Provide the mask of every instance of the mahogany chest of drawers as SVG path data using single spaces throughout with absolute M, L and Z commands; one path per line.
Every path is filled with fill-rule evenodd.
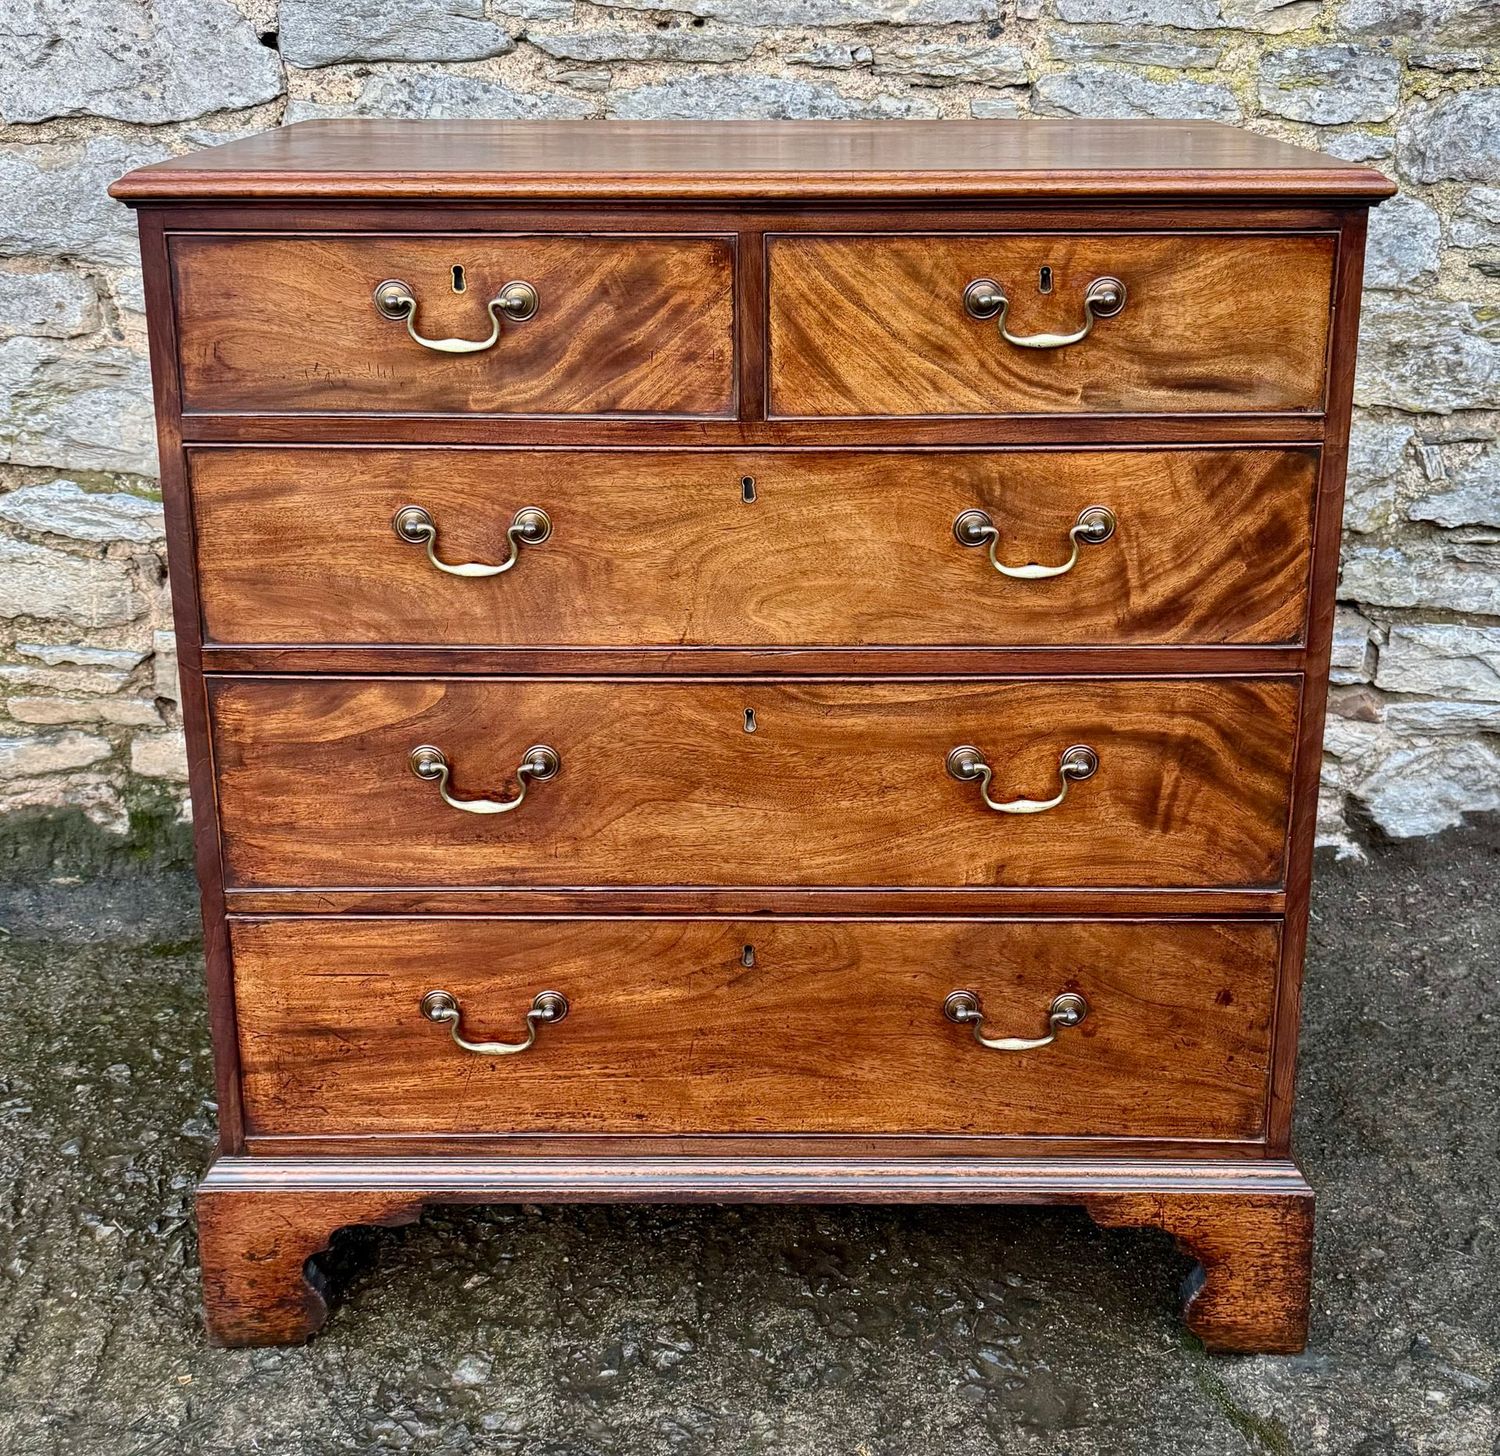
M 325 1314 L 307 1264 L 341 1225 L 409 1220 L 428 1202 L 592 1200 L 1073 1202 L 1107 1224 L 1161 1226 L 1200 1261 L 1186 1318 L 1211 1349 L 1295 1351 L 1306 1337 L 1313 1195 L 1289 1157 L 1295 1045 L 1366 209 L 1393 189 L 1376 173 L 1211 124 L 1026 123 L 637 125 L 313 122 L 133 172 L 114 189 L 140 212 L 220 1097 L 221 1147 L 198 1198 L 209 1333 L 229 1345 L 303 1339 Z

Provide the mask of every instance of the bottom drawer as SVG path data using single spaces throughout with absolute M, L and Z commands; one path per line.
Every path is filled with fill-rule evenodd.
M 252 1135 L 552 1133 L 557 1134 L 976 1134 L 1030 1136 L 1255 1139 L 1263 1136 L 1281 926 L 1273 921 L 869 921 L 271 917 L 234 919 L 231 927 L 246 1129 Z M 454 1044 L 451 1023 L 426 1018 L 421 1006 L 430 991 L 450 992 L 465 1040 L 520 1041 L 537 993 L 557 991 L 568 1001 L 563 1019 L 539 1024 L 534 1044 L 520 1054 L 482 1055 Z M 1059 996 L 1081 997 L 1087 1012 L 1048 1044 L 1021 1051 L 985 1048 L 943 1009 L 952 991 L 973 992 L 987 1037 L 1040 1039 Z

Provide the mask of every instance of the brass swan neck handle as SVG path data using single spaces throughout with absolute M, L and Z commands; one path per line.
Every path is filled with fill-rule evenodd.
M 960 545 L 967 547 L 988 546 L 988 557 L 995 570 L 1008 578 L 1030 580 L 1058 577 L 1071 571 L 1079 559 L 1081 544 L 1097 545 L 1109 541 L 1116 531 L 1117 520 L 1113 512 L 1105 506 L 1095 505 L 1082 510 L 1068 533 L 1072 553 L 1064 563 L 1054 566 L 1045 566 L 1034 563 L 1014 567 L 1001 562 L 997 555 L 1001 535 L 989 514 L 977 508 L 962 511 L 953 523 L 953 535 Z
M 410 337 L 419 345 L 434 352 L 456 355 L 482 352 L 494 346 L 501 335 L 501 313 L 511 322 L 523 322 L 535 316 L 539 306 L 539 294 L 530 283 L 518 280 L 506 284 L 485 307 L 492 324 L 489 335 L 480 341 L 458 338 L 431 338 L 418 333 L 416 326 L 418 302 L 413 290 L 402 280 L 388 279 L 377 285 L 373 295 L 374 306 L 382 317 L 394 321 L 404 321 Z
M 524 506 L 516 512 L 506 532 L 509 549 L 506 558 L 497 564 L 444 562 L 437 554 L 437 526 L 430 512 L 418 505 L 407 505 L 398 510 L 391 523 L 397 537 L 408 544 L 425 545 L 427 556 L 434 567 L 445 574 L 466 578 L 487 578 L 505 573 L 517 565 L 522 545 L 538 546 L 550 539 L 552 532 L 551 518 L 540 507 Z
M 482 798 L 465 799 L 454 796 L 449 790 L 450 766 L 445 754 L 434 745 L 421 745 L 411 750 L 408 761 L 412 771 L 419 779 L 436 784 L 441 800 L 451 808 L 473 814 L 501 814 L 514 811 L 525 801 L 530 783 L 549 781 L 560 772 L 561 762 L 558 753 L 548 745 L 534 745 L 526 750 L 516 771 L 519 790 L 514 798 L 507 800 L 494 800 Z
M 1000 337 L 1014 347 L 1047 350 L 1058 349 L 1082 342 L 1092 331 L 1096 320 L 1115 316 L 1124 308 L 1127 296 L 1125 284 L 1116 277 L 1104 276 L 1093 280 L 1085 292 L 1083 304 L 1085 320 L 1080 328 L 1069 334 L 1038 333 L 1031 335 L 1014 335 L 1005 328 L 1010 299 L 994 279 L 982 278 L 971 281 L 963 292 L 964 309 L 973 319 L 984 321 L 995 318 Z
M 470 1041 L 462 1033 L 462 1009 L 457 998 L 447 990 L 435 989 L 424 994 L 419 1005 L 420 1013 L 430 1021 L 448 1026 L 453 1042 L 465 1051 L 486 1056 L 502 1056 L 518 1054 L 529 1050 L 535 1042 L 539 1025 L 560 1023 L 569 1013 L 569 1002 L 561 993 L 549 990 L 538 993 L 525 1016 L 526 1032 L 524 1040 L 515 1043 Z
M 1084 996 L 1071 992 L 1059 994 L 1048 1009 L 1047 1033 L 1035 1038 L 994 1037 L 983 1034 L 984 1014 L 982 1004 L 977 994 L 966 990 L 955 990 L 945 998 L 942 1009 L 945 1017 L 956 1024 L 969 1026 L 975 1041 L 987 1049 L 1004 1052 L 1024 1052 L 1048 1046 L 1056 1040 L 1060 1030 L 1077 1026 L 1085 1019 L 1090 1010 Z
M 1056 808 L 1064 802 L 1071 783 L 1088 779 L 1098 771 L 1099 759 L 1095 751 L 1086 745 L 1075 745 L 1065 750 L 1059 760 L 1060 789 L 1054 797 L 1044 800 L 1020 799 L 1005 801 L 996 801 L 988 791 L 994 773 L 981 751 L 970 745 L 961 745 L 950 750 L 945 761 L 949 775 L 960 782 L 977 782 L 983 803 L 993 811 L 1010 814 L 1035 814 Z

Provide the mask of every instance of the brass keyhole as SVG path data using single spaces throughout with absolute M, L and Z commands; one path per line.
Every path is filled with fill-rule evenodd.
M 741 965 L 747 968 L 753 968 L 756 963 L 756 958 L 754 946 L 750 944 L 745 944 L 742 948 L 740 959 Z
M 454 264 L 451 270 L 453 293 L 460 294 L 466 291 L 466 278 L 463 264 Z
M 755 710 L 747 707 L 744 711 L 744 732 L 748 734 L 752 734 L 756 732 L 758 727 Z
M 1044 295 L 1052 293 L 1053 285 L 1053 273 L 1050 266 L 1045 265 L 1040 268 L 1039 277 L 1039 292 Z
M 742 478 L 740 483 L 742 502 L 747 503 L 755 503 L 757 499 L 756 482 L 754 477 L 746 475 Z

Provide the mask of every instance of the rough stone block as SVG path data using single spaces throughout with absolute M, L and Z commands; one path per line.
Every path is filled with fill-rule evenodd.
M 613 27 L 568 31 L 527 31 L 526 40 L 548 54 L 561 59 L 589 62 L 627 61 L 632 62 L 662 61 L 692 63 L 706 63 L 742 60 L 751 56 L 763 38 L 751 30 L 728 28 L 709 29 L 682 25 L 658 29 L 636 30 Z
M 1377 162 L 1391 158 L 1394 154 L 1394 139 L 1387 135 L 1361 131 L 1329 133 L 1318 137 L 1315 144 L 1319 150 L 1351 162 Z
M 1262 63 L 1259 87 L 1260 104 L 1265 111 L 1281 117 L 1323 125 L 1389 120 L 1396 112 L 1399 96 L 1401 67 L 1397 59 L 1379 51 L 1343 44 L 1293 48 L 1269 54 Z
M 66 773 L 49 777 L 20 780 L 9 784 L 0 782 L 0 816 L 54 812 L 59 810 L 80 811 L 93 823 L 111 833 L 123 835 L 129 829 L 129 817 L 117 785 L 99 773 Z
M 95 116 L 146 124 L 182 120 L 217 111 L 243 109 L 276 99 L 283 91 L 281 63 L 275 52 L 262 45 L 249 19 L 223 0 L 20 0 L 7 0 L 0 68 L 0 117 L 9 122 L 38 122 L 58 117 Z
M 1366 287 L 1381 289 L 1401 289 L 1432 282 L 1437 276 L 1442 225 L 1438 214 L 1427 204 L 1409 196 L 1399 196 L 1385 202 L 1371 213 L 1369 224 L 1364 279 Z
M 351 105 L 331 107 L 316 103 L 294 102 L 288 106 L 288 121 L 336 115 L 420 119 L 468 118 L 513 119 L 576 118 L 594 114 L 594 106 L 578 97 L 556 92 L 520 92 L 505 84 L 470 75 L 433 69 L 411 69 L 373 75 Z
M 1151 38 L 1102 40 L 1069 32 L 1057 32 L 1046 37 L 1049 58 L 1072 62 L 1098 62 L 1177 69 L 1213 69 L 1223 58 L 1223 46 L 1215 44 L 1195 44 Z
M 1456 209 L 1448 240 L 1455 246 L 1465 248 L 1500 247 L 1500 187 L 1474 187 L 1466 193 Z
M 5 707 L 10 717 L 19 722 L 50 726 L 87 724 L 132 727 L 161 727 L 161 718 L 153 703 L 131 698 L 73 698 L 54 696 L 13 697 L 6 699 Z
M 132 741 L 130 751 L 130 770 L 138 776 L 186 783 L 188 776 L 188 769 L 184 737 L 179 731 L 138 733 Z
M 1492 0 L 1348 0 L 1337 12 L 1337 24 L 1345 31 L 1384 38 L 1409 37 L 1452 44 L 1500 45 L 1500 10 Z
M 66 622 L 85 627 L 120 626 L 137 618 L 145 604 L 123 564 L 111 560 L 77 557 L 42 546 L 0 537 L 0 618 L 28 618 Z
M 490 12 L 499 17 L 525 20 L 554 21 L 566 21 L 575 14 L 574 0 L 491 0 Z
M 787 55 L 787 60 L 791 63 L 826 69 L 851 70 L 873 65 L 873 49 L 867 45 L 847 43 L 818 43 Z
M 96 735 L 80 732 L 68 732 L 62 734 L 0 739 L 0 779 L 17 779 L 43 776 L 85 767 L 108 757 L 112 751 L 109 741 Z
M 1425 607 L 1500 617 L 1500 545 L 1441 540 L 1415 541 L 1399 547 L 1360 543 L 1346 548 L 1339 592 L 1340 598 L 1362 604 L 1391 607 Z
M 1500 755 L 1478 740 L 1459 739 L 1398 748 L 1361 787 L 1359 794 L 1379 828 L 1396 839 L 1436 833 L 1460 824 L 1465 814 L 1500 809 Z
M 1446 624 L 1393 625 L 1381 653 L 1375 684 L 1386 691 L 1465 701 L 1500 702 L 1500 627 L 1481 627 Z
M 1422 496 L 1409 506 L 1407 513 L 1411 519 L 1431 522 L 1450 529 L 1471 526 L 1500 527 L 1500 442 L 1490 444 L 1458 465 L 1444 477 L 1445 489 Z
M 1316 17 L 1321 6 L 1314 0 L 1055 0 L 1058 18 L 1067 22 L 1141 27 L 1162 26 L 1183 30 L 1236 29 L 1278 34 L 1305 27 Z
M 608 114 L 621 119 L 776 119 L 821 120 L 883 117 L 935 117 L 937 107 L 925 100 L 888 96 L 869 98 L 847 96 L 832 87 L 775 76 L 691 72 L 657 84 L 619 91 L 608 99 Z
M 15 651 L 21 655 L 50 667 L 75 666 L 127 674 L 147 658 L 145 650 L 126 648 L 111 648 L 69 643 L 59 644 L 21 643 L 16 644 Z
M 1357 611 L 1341 607 L 1336 612 L 1333 637 L 1330 676 L 1332 682 L 1340 684 L 1364 683 L 1370 681 L 1373 657 L 1370 621 Z
M 1500 703 L 1478 703 L 1425 700 L 1403 700 L 1390 703 L 1386 717 L 1387 725 L 1397 738 L 1420 735 L 1457 735 L 1471 737 L 1478 735 L 1500 733 Z
M 1347 466 L 1344 529 L 1359 532 L 1373 531 L 1388 523 L 1393 510 L 1406 451 L 1414 436 L 1413 428 L 1407 423 L 1378 421 L 1356 411 L 1351 424 Z
M 806 26 L 847 26 L 873 24 L 936 25 L 998 20 L 1001 12 L 999 0 L 610 0 L 611 9 L 683 12 L 755 27 Z
M 1386 405 L 1413 412 L 1451 413 L 1456 410 L 1493 408 L 1500 395 L 1500 319 L 1481 316 L 1472 305 L 1430 298 L 1400 299 L 1374 294 L 1364 300 L 1360 331 L 1355 398 L 1362 405 Z
M 164 538 L 165 528 L 161 503 L 124 493 L 90 493 L 72 481 L 61 480 L 20 488 L 0 497 L 0 519 L 27 532 L 59 536 L 80 541 L 107 543 L 117 540 L 147 545 Z
M 181 701 L 177 645 L 174 631 L 158 631 L 153 634 L 153 677 L 156 696 L 177 704 Z
M 136 230 L 130 210 L 108 197 L 107 187 L 126 171 L 169 155 L 167 148 L 99 136 L 83 144 L 32 144 L 0 148 L 0 254 L 68 258 L 118 265 L 136 265 L 140 259 Z
M 76 273 L 60 269 L 30 272 L 0 271 L 0 338 L 17 335 L 32 335 L 57 338 L 71 337 L 91 332 L 99 326 L 100 316 L 98 296 L 92 282 Z
M 287 64 L 304 69 L 354 61 L 462 61 L 498 56 L 513 50 L 515 42 L 506 30 L 485 18 L 484 0 L 280 0 L 280 51 Z
M 904 76 L 917 85 L 941 86 L 957 83 L 975 83 L 994 86 L 1026 85 L 1029 79 L 1025 58 L 1018 46 L 989 42 L 963 43 L 938 41 L 907 41 L 876 45 L 874 53 L 875 72 Z
M 1014 119 L 1021 114 L 1016 95 L 995 95 L 973 98 L 970 103 L 970 116 L 976 119 Z
M 0 457 L 19 464 L 153 475 L 156 467 L 155 434 L 148 361 L 141 356 L 121 348 L 70 349 L 54 341 L 20 337 L 0 344 Z
M 1402 116 L 1397 131 L 1397 160 L 1404 174 L 1413 181 L 1425 183 L 1453 180 L 1492 183 L 1500 182 L 1500 87 L 1452 92 L 1433 102 L 1418 101 Z
M 1035 109 L 1040 116 L 1119 117 L 1176 117 L 1235 122 L 1242 120 L 1242 110 L 1233 93 L 1224 85 L 1186 80 L 1156 81 L 1134 74 L 1097 67 L 1082 67 L 1041 77 L 1035 85 Z

